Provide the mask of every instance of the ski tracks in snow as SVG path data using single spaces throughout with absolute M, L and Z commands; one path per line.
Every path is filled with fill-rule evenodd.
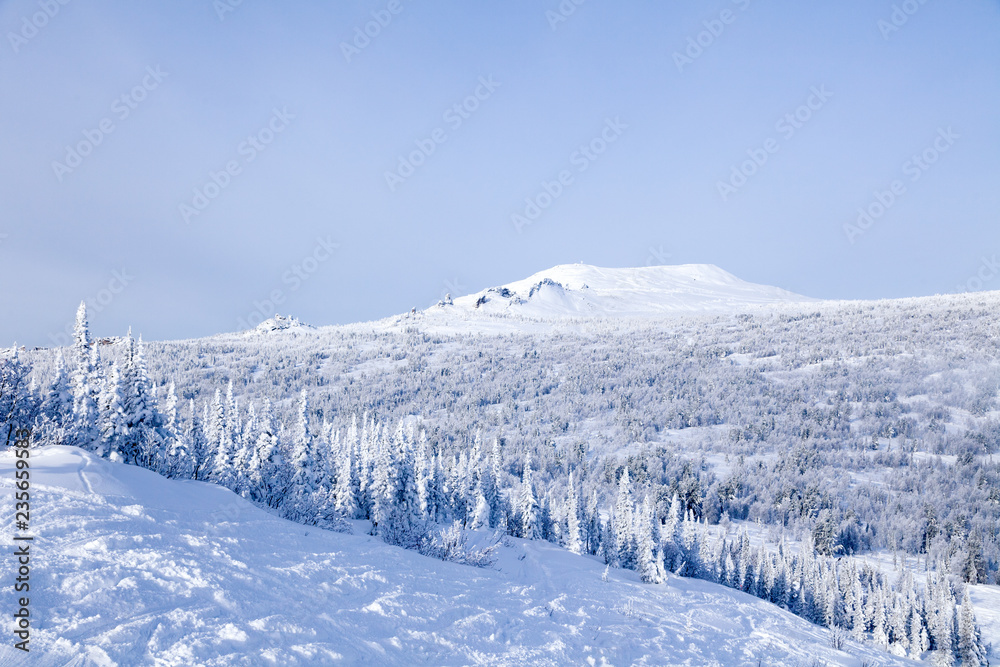
M 86 457 L 81 457 L 79 468 L 78 466 L 77 474 L 86 492 L 91 495 L 95 495 L 95 492 L 91 482 L 87 477 L 86 470 L 89 465 L 89 459 Z

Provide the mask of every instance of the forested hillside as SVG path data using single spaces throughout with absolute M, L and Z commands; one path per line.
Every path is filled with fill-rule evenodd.
M 5 377 L 25 376 L 18 410 L 35 413 L 41 441 L 73 444 L 174 477 L 209 479 L 299 522 L 342 530 L 348 519 L 365 519 L 382 539 L 436 556 L 480 565 L 490 563 L 490 550 L 466 548 L 461 529 L 483 529 L 554 542 L 659 582 L 667 570 L 726 583 L 895 652 L 919 657 L 931 649 L 943 665 L 947 656 L 985 664 L 985 651 L 968 604 L 960 604 L 964 583 L 998 583 L 1000 519 L 1000 371 L 996 317 L 1000 296 L 992 293 L 895 301 L 826 303 L 751 308 L 717 315 L 626 319 L 548 319 L 451 311 L 448 305 L 381 322 L 329 328 L 276 327 L 191 341 L 143 344 L 128 337 L 95 345 L 83 312 L 79 313 L 75 349 L 27 351 L 5 362 Z M 919 557 L 929 575 L 892 579 L 850 557 L 875 550 Z M 706 525 L 741 526 L 746 522 L 770 526 L 778 544 L 754 547 L 742 532 L 710 540 Z

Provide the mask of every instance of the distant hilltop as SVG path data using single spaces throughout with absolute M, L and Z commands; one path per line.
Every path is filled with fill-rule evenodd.
M 301 322 L 296 318 L 292 316 L 282 316 L 276 313 L 273 317 L 268 319 L 258 324 L 255 328 L 248 331 L 247 333 L 268 333 L 293 329 L 314 329 L 311 325 L 305 324 Z
M 664 314 L 733 311 L 756 305 L 815 302 L 816 300 L 776 287 L 746 282 L 714 265 L 700 264 L 630 268 L 604 268 L 581 264 L 566 264 L 556 266 L 518 281 L 454 299 L 445 298 L 429 311 L 456 310 L 494 314 L 516 314 L 534 317 L 596 317 L 651 316 Z

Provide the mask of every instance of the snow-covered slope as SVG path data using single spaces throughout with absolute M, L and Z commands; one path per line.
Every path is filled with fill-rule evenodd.
M 776 287 L 748 283 L 715 266 L 699 264 L 629 268 L 603 268 L 581 264 L 560 265 L 518 281 L 455 299 L 453 305 L 441 303 L 430 311 L 476 311 L 492 314 L 515 314 L 530 317 L 600 316 L 635 317 L 682 313 L 717 313 L 770 304 L 807 303 L 816 301 Z
M 727 665 L 868 665 L 913 664 L 849 641 L 844 652 L 829 648 L 829 632 L 759 600 L 703 581 L 670 577 L 666 585 L 642 585 L 631 571 L 613 571 L 602 581 L 603 566 L 594 559 L 573 555 L 549 543 L 509 540 L 493 569 L 480 569 L 433 560 L 365 536 L 333 533 L 277 519 L 220 487 L 199 482 L 167 480 L 143 469 L 112 463 L 74 448 L 53 446 L 34 451 L 32 458 L 32 524 L 34 532 L 31 589 L 34 628 L 29 659 L 5 642 L 0 647 L 0 665 L 249 665 L 412 664 L 561 665 L 566 664 Z M 5 517 L 13 516 L 13 458 L 0 455 L 0 507 Z

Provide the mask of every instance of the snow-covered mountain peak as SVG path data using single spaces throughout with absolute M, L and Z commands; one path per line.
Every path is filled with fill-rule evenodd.
M 694 264 L 629 268 L 605 268 L 582 264 L 563 264 L 537 273 L 524 279 L 455 299 L 454 306 L 461 310 L 495 314 L 514 314 L 535 317 L 596 316 L 650 316 L 681 313 L 714 312 L 738 310 L 757 305 L 811 302 L 815 300 L 779 288 L 746 282 L 716 266 L 707 264 Z
M 735 276 L 714 265 L 708 264 L 663 265 L 626 268 L 606 268 L 578 263 L 558 265 L 511 284 L 511 288 L 525 284 L 535 284 L 546 279 L 561 283 L 565 287 L 571 289 L 596 289 L 608 291 L 625 291 L 639 289 L 662 289 L 666 287 L 682 287 L 694 282 L 701 281 L 707 285 L 734 285 L 742 282 Z

